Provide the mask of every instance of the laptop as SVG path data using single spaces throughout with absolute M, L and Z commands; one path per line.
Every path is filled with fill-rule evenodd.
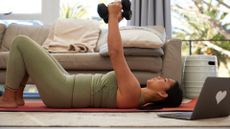
M 156 114 L 160 117 L 171 118 L 179 119 L 192 120 L 208 118 L 223 117 L 228 116 L 230 113 L 230 78 L 214 77 L 207 77 L 207 78 L 204 83 L 203 87 L 201 91 L 196 104 L 193 111 L 189 112 L 174 112 L 162 113 Z

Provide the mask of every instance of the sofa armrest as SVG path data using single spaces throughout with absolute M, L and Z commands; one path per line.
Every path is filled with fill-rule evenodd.
M 168 40 L 163 47 L 164 52 L 163 61 L 162 72 L 163 76 L 171 78 L 178 81 L 181 85 L 182 68 L 181 55 L 181 40 L 175 39 L 170 39 L 172 40 Z
M 1 23 L 0 24 L 0 47 L 2 43 L 2 38 L 3 38 L 6 27 L 6 25 Z

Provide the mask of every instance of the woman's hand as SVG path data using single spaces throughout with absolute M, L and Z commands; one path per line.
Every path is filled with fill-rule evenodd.
M 109 17 L 109 19 L 112 18 L 118 19 L 120 21 L 123 19 L 121 9 L 122 11 L 122 5 L 120 1 L 115 1 L 117 2 L 113 2 L 108 5 Z

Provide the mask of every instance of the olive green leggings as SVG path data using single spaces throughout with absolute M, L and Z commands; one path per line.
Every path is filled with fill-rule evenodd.
M 36 85 L 42 100 L 49 107 L 62 107 L 66 108 L 71 107 L 72 103 L 72 98 L 74 82 L 74 75 L 68 74 L 58 62 L 44 49 L 37 43 L 28 37 L 26 36 L 18 36 L 14 40 L 10 49 L 10 55 L 8 60 L 6 76 L 6 88 L 17 89 L 21 86 L 25 86 L 26 82 L 27 83 L 29 76 Z

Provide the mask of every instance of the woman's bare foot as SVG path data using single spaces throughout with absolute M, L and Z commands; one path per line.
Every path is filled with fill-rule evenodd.
M 5 88 L 5 92 L 4 92 L 3 96 L 0 97 L 0 109 L 1 107 L 4 108 L 13 108 L 18 107 L 16 100 L 16 90 Z
M 25 102 L 23 98 L 16 98 L 16 102 L 18 106 L 24 106 L 25 104 Z
M 0 99 L 0 108 L 14 108 L 18 106 L 15 100 L 4 98 L 6 97 L 1 96 Z
M 18 106 L 24 106 L 25 104 L 23 97 L 23 95 L 24 87 L 19 87 L 19 88 L 16 92 L 16 102 Z

